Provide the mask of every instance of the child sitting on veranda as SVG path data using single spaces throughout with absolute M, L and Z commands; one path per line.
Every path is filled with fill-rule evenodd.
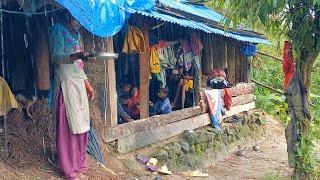
M 130 116 L 134 119 L 139 119 L 140 117 L 140 110 L 139 106 L 140 102 L 140 93 L 138 89 L 136 88 L 138 87 L 133 87 L 132 89 L 131 87 L 130 93 L 131 97 L 127 100 L 125 102 L 126 106 L 127 105 Z
M 170 101 L 168 97 L 168 95 L 169 91 L 167 87 L 163 88 L 160 88 L 158 92 L 158 101 L 153 105 L 150 101 L 150 106 L 153 107 L 153 114 L 156 115 L 167 114 L 172 112 L 172 109 Z

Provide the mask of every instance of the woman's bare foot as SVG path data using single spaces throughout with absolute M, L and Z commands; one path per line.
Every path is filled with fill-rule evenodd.
M 79 173 L 78 176 L 80 180 L 88 180 L 88 176 L 87 175 L 83 173 Z

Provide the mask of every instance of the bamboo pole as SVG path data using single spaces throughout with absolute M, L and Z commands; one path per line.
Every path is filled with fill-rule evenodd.
M 257 53 L 263 55 L 274 59 L 278 61 L 281 61 L 282 63 L 282 58 L 271 55 L 264 52 L 258 51 L 257 52 Z
M 284 91 L 280 90 L 274 88 L 264 84 L 253 79 L 251 79 L 251 81 L 261 86 L 271 90 L 282 95 L 285 95 Z M 309 104 L 313 107 L 317 106 L 314 104 L 313 104 Z
M 271 90 L 277 93 L 284 95 L 284 91 L 280 90 L 274 88 L 264 84 L 255 80 L 251 78 L 251 81 L 261 86 Z

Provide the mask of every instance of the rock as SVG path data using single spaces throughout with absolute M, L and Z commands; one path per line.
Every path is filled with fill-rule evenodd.
M 180 155 L 182 152 L 180 143 L 176 142 L 173 144 L 173 147 L 175 151 L 176 154 Z
M 238 152 L 237 150 L 235 154 L 238 156 L 245 156 L 245 150 L 238 150 Z
M 191 145 L 195 144 L 196 136 L 196 134 L 194 133 L 185 133 L 183 136 L 183 138 L 187 141 L 189 145 Z
M 159 160 L 162 164 L 166 164 L 169 160 L 169 154 L 168 152 L 164 150 L 162 150 L 158 151 L 155 155 L 154 153 L 153 157 Z
M 162 180 L 162 177 L 160 176 L 156 176 L 151 179 L 153 180 Z
M 197 144 L 205 142 L 209 142 L 214 140 L 216 136 L 216 133 L 209 132 L 203 131 L 198 133 L 197 132 L 196 140 L 195 138 L 195 143 Z
M 256 145 L 254 145 L 253 148 L 254 151 L 260 151 L 260 146 Z
M 180 145 L 183 152 L 188 153 L 190 152 L 190 147 L 188 143 L 186 142 L 180 142 Z
M 262 125 L 266 125 L 266 117 L 267 116 L 263 115 L 261 116 L 255 120 L 255 123 L 260 126 Z

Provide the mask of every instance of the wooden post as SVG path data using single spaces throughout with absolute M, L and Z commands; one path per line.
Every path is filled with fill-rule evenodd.
M 236 64 L 235 51 L 235 47 L 234 43 L 229 41 L 228 43 L 227 52 L 227 60 L 228 76 L 228 81 L 233 84 L 236 82 L 236 66 L 235 68 Z
M 150 71 L 150 67 L 149 60 L 150 56 L 149 39 L 149 33 L 148 24 L 146 23 L 144 23 L 142 31 L 144 36 L 145 42 L 144 42 L 147 48 L 145 53 L 140 53 L 139 58 L 139 65 L 140 85 L 140 119 L 147 118 L 149 115 L 149 91 Z
M 97 113 L 100 114 L 101 120 L 108 126 L 113 126 L 117 125 L 117 103 L 115 73 L 114 60 L 91 60 L 86 63 L 85 69 L 87 76 L 90 82 L 93 86 L 95 91 L 95 98 L 94 102 L 90 104 L 91 108 Z M 106 39 L 94 36 L 89 32 L 85 30 L 83 34 L 84 48 L 86 52 L 114 52 L 113 47 L 113 42 L 112 38 Z
M 106 117 L 105 122 L 107 126 L 113 126 L 117 125 L 117 100 L 116 85 L 115 68 L 115 64 L 114 60 L 107 60 L 106 62 L 105 60 L 106 71 L 105 76 L 106 74 L 106 82 L 107 86 L 106 91 L 106 111 Z M 106 43 L 106 47 L 105 47 L 107 52 L 114 52 L 113 42 L 113 38 L 107 38 Z
M 203 55 L 201 63 L 202 68 L 202 72 L 204 75 L 208 75 L 212 69 L 213 65 L 213 62 L 211 54 L 212 50 L 211 41 L 211 35 L 209 34 L 204 34 L 202 39 L 204 46 Z

